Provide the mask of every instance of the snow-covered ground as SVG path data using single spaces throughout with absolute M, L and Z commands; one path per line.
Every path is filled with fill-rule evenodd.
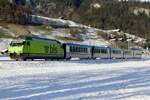
M 118 60 L 94 60 L 80 61 L 76 60 L 74 61 L 29 61 L 25 62 L 19 61 L 18 62 L 12 61 L 0 61 L 0 100 L 20 100 L 24 99 L 35 100 L 149 100 L 150 98 L 150 60 L 132 60 L 128 61 Z

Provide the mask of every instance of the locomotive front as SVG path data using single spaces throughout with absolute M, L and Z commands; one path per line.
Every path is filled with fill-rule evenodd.
M 22 55 L 24 50 L 25 42 L 24 40 L 13 40 L 10 44 L 9 48 L 8 49 L 8 53 L 11 59 L 17 59 L 15 60 L 21 59 L 21 55 Z

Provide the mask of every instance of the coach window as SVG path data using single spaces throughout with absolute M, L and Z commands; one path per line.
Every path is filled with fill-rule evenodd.
M 103 49 L 101 49 L 101 53 L 103 53 Z
M 101 53 L 103 53 L 103 49 L 101 49 Z
M 107 49 L 105 49 L 105 54 L 107 54 Z
M 77 52 L 79 52 L 79 47 L 77 47 Z
M 79 47 L 79 52 L 81 52 L 81 47 Z
M 75 47 L 71 46 L 72 50 L 72 52 L 74 52 L 74 48 Z
M 81 48 L 79 46 L 78 48 L 78 52 L 81 52 Z
M 116 54 L 116 51 L 115 50 L 111 51 L 115 54 Z
M 76 52 L 78 52 L 79 48 L 77 46 L 76 48 Z
M 83 48 L 81 48 L 81 52 L 83 52 L 83 49 L 82 51 Z
M 75 52 L 77 52 L 77 47 L 75 47 Z
M 72 45 L 72 52 L 74 52 L 74 47 Z
M 121 51 L 119 51 L 119 54 L 121 54 Z
M 79 52 L 79 47 L 76 47 L 76 52 Z
M 77 52 L 77 49 L 79 48 L 75 47 L 75 52 Z
M 101 53 L 103 53 L 103 50 L 101 48 Z
M 105 55 L 107 53 L 106 49 L 102 49 L 102 51 Z
M 105 52 L 103 48 L 102 51 L 103 55 Z
M 70 52 L 72 52 L 73 51 L 71 45 L 70 48 Z
M 77 49 L 79 48 L 75 47 L 75 52 L 79 51 Z
M 76 52 L 78 52 L 78 47 L 76 47 Z
M 100 53 L 100 49 L 98 49 L 98 53 Z
M 72 52 L 72 48 L 70 46 L 70 52 Z
M 80 48 L 80 52 L 82 52 L 82 48 Z
M 78 47 L 78 52 L 80 52 L 80 49 L 82 48 Z

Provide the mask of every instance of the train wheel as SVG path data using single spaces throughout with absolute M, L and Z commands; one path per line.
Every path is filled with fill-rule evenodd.
M 96 60 L 96 58 L 91 58 L 94 60 Z
M 23 59 L 23 61 L 27 61 L 27 59 Z
M 71 60 L 71 57 L 67 58 L 65 59 L 67 60 Z
M 45 61 L 50 61 L 50 59 L 45 59 Z

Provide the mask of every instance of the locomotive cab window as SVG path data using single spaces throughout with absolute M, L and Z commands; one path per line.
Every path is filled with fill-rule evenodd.
M 9 45 L 14 46 L 23 46 L 23 43 L 21 42 L 19 43 L 11 42 L 11 44 Z

